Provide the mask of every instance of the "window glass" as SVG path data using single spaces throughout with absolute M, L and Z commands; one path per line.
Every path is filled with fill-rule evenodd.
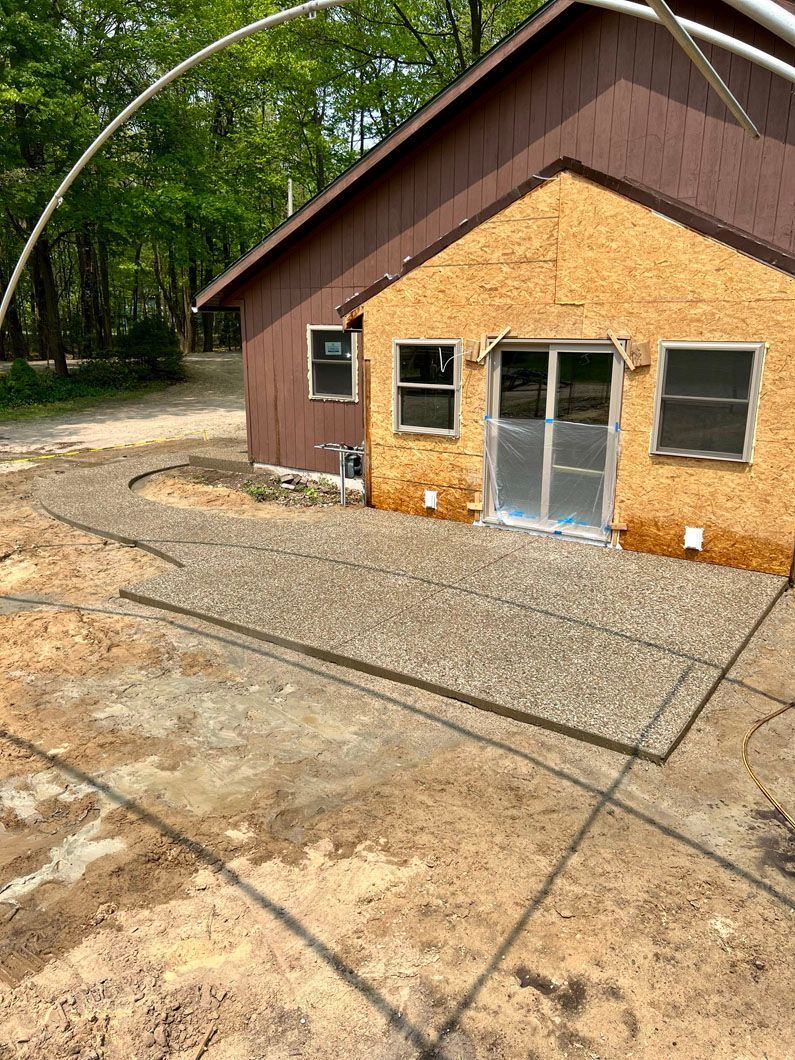
M 321 395 L 348 397 L 352 397 L 352 376 L 350 363 L 346 364 L 334 364 L 317 362 L 313 366 L 314 394 Z
M 459 377 L 458 350 L 456 344 L 406 343 L 398 345 L 395 386 L 396 386 L 395 405 L 398 430 L 454 434 L 456 430 L 456 396 Z
M 548 351 L 533 351 L 504 348 L 501 354 L 500 392 L 499 399 L 499 417 L 506 419 L 544 419 L 546 415 L 546 406 L 548 363 Z
M 613 352 L 561 352 L 558 356 L 558 375 L 556 411 L 556 419 L 566 422 L 607 426 L 609 419 L 613 358 Z
M 455 366 L 455 347 L 434 345 L 423 346 L 408 345 L 400 347 L 399 362 L 400 383 L 423 383 L 435 385 L 453 385 Z
M 695 345 L 691 347 L 663 347 L 663 378 L 659 403 L 655 449 L 663 452 L 744 459 L 750 418 L 754 415 L 750 400 L 754 387 L 754 373 L 761 364 L 755 348 L 736 348 L 714 349 Z
M 753 350 L 741 350 L 683 349 L 677 348 L 667 350 L 667 364 L 664 391 L 666 396 L 680 395 L 748 400 L 754 354 Z
M 664 399 L 662 403 L 658 443 L 661 448 L 742 456 L 744 447 L 748 409 L 746 402 L 736 404 L 685 402 Z
M 341 329 L 311 329 L 310 334 L 312 397 L 352 398 L 354 393 L 352 334 Z
M 449 431 L 454 430 L 454 390 L 427 390 L 420 388 L 400 388 L 400 424 L 404 427 L 428 428 Z

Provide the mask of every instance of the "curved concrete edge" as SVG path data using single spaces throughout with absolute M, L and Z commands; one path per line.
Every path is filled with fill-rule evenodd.
M 750 641 L 787 589 L 787 581 L 782 581 L 780 592 L 775 595 L 724 667 L 719 671 L 710 687 L 664 754 L 659 754 L 636 745 L 614 740 L 595 733 L 464 693 L 405 673 L 370 664 L 362 660 L 279 636 L 260 629 L 220 618 L 196 609 L 187 608 L 123 587 L 119 588 L 119 597 L 163 611 L 184 615 L 253 639 L 276 645 L 306 656 L 406 686 L 415 687 L 439 696 L 600 747 L 663 765 L 682 741 Z M 48 515 L 66 524 L 95 536 L 139 548 L 179 569 L 184 569 L 186 565 L 172 556 L 144 540 L 132 538 L 73 519 L 53 509 L 37 497 L 38 503 Z M 134 484 L 151 476 L 190 465 L 188 458 L 132 474 L 127 481 L 126 487 L 132 495 Z M 140 500 L 145 503 L 168 507 L 160 502 Z
M 189 460 L 182 460 L 177 463 L 171 463 L 164 466 L 135 474 L 128 480 L 127 488 L 130 492 L 134 492 L 133 487 L 136 483 L 153 476 L 167 471 L 189 466 Z M 161 502 L 149 502 L 152 503 L 163 503 Z
M 67 525 L 103 539 L 138 548 L 170 564 L 179 569 L 183 569 L 186 565 L 166 552 L 140 539 L 131 538 L 106 529 L 102 529 L 73 519 L 49 507 L 40 497 L 36 496 L 37 503 L 49 516 Z M 188 466 L 188 460 L 183 460 L 177 463 L 172 463 L 150 470 L 132 475 L 127 481 L 126 488 L 132 493 L 134 484 L 156 474 L 182 467 Z
M 377 666 L 343 654 L 322 649 L 249 626 L 220 618 L 195 609 L 185 608 L 136 591 L 121 588 L 118 596 L 138 604 L 196 619 L 240 635 L 278 646 L 315 659 L 402 685 L 417 688 L 441 697 L 473 706 L 481 710 L 550 731 L 625 755 L 646 760 L 658 765 L 663 765 L 671 751 L 663 756 L 631 744 L 612 740 L 573 726 L 568 726 L 528 712 L 511 708 L 457 691 L 401 672 Z

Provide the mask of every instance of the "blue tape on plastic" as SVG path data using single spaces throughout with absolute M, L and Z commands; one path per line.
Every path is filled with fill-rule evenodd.
M 546 418 L 544 422 L 547 424 L 551 424 L 554 422 L 553 418 Z
M 620 432 L 619 431 L 619 424 L 616 420 L 614 427 L 616 433 Z

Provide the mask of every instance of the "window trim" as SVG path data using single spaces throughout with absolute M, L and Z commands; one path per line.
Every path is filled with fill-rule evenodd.
M 461 363 L 463 352 L 463 339 L 437 338 L 395 338 L 393 342 L 393 431 L 397 433 L 433 435 L 440 437 L 460 438 L 461 386 Z M 400 346 L 411 346 L 442 345 L 453 347 L 453 386 L 445 384 L 423 384 L 401 383 L 399 376 L 399 364 Z M 453 430 L 437 428 L 421 427 L 400 424 L 400 389 L 436 389 L 446 391 L 453 390 L 454 395 L 453 418 Z
M 655 393 L 654 413 L 649 453 L 658 456 L 668 456 L 751 464 L 753 459 L 759 400 L 766 348 L 766 342 L 717 342 L 670 340 L 659 340 L 658 347 L 657 378 Z M 663 390 L 666 371 L 668 351 L 678 349 L 715 350 L 739 350 L 753 353 L 747 405 L 748 410 L 742 455 L 707 451 L 660 447 L 659 434 L 662 422 L 662 402 L 665 396 Z M 718 403 L 746 403 L 740 399 L 704 398 L 691 398 L 703 403 L 712 400 Z M 677 395 L 682 401 L 689 400 L 685 395 Z
M 314 325 L 308 324 L 306 329 L 307 339 L 308 396 L 311 401 L 358 403 L 358 337 L 356 332 L 352 331 L 348 332 L 351 337 L 351 354 L 352 392 L 351 396 L 332 395 L 316 393 L 314 389 L 313 361 L 312 348 L 312 341 L 313 333 L 322 331 L 329 332 L 344 333 L 343 325 Z

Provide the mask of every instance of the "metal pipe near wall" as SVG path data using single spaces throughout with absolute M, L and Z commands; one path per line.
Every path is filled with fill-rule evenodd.
M 685 18 L 679 18 L 680 24 L 694 37 L 737 55 L 795 84 L 795 66 L 790 64 L 755 47 L 722 32 Z M 652 9 L 644 5 L 627 0 L 580 0 L 581 3 L 660 24 L 660 20 Z
M 739 12 L 758 23 L 780 38 L 795 46 L 795 15 L 787 11 L 773 0 L 724 0 L 731 6 Z
M 85 166 L 115 131 L 122 125 L 146 102 L 174 80 L 209 57 L 231 45 L 261 31 L 302 16 L 312 14 L 319 10 L 340 5 L 350 0 L 311 0 L 301 5 L 281 11 L 236 30 L 190 56 L 158 79 L 138 96 L 107 125 L 81 156 L 61 183 L 48 203 L 31 233 L 12 274 L 0 305 L 0 328 L 3 323 L 9 305 L 26 264 L 39 237 L 55 210 L 62 204 L 64 195 Z
M 759 132 L 752 120 L 716 71 L 687 30 L 683 27 L 666 0 L 648 0 L 649 5 L 691 61 L 701 73 L 724 104 L 740 125 L 755 138 L 759 138 Z

